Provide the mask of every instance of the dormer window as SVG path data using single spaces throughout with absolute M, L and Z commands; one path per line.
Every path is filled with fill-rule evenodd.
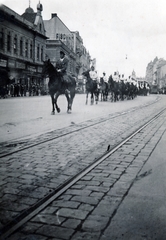
M 39 27 L 41 33 L 42 30 L 42 25 L 41 23 Z

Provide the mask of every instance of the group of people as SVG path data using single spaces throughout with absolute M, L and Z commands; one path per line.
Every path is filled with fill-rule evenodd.
M 16 84 L 12 84 L 5 86 L 1 87 L 0 85 L 0 98 L 7 98 L 8 96 L 15 97 L 23 97 L 28 95 L 29 96 L 35 96 L 44 95 L 47 93 L 45 92 L 44 91 L 44 87 L 40 86 L 38 85 L 40 84 L 30 84 L 29 88 L 28 86 L 24 84 L 14 83 Z

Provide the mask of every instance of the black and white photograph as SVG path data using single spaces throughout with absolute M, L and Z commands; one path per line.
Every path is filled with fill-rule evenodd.
M 0 240 L 166 240 L 166 110 L 166 2 L 153 0 L 0 0 Z

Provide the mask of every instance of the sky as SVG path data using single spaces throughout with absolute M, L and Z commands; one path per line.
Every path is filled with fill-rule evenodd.
M 145 77 L 146 72 L 146 68 L 149 62 L 154 60 L 155 57 L 166 59 L 166 29 L 165 25 L 166 21 L 166 11 L 165 13 L 166 4 L 165 0 L 156 1 L 156 0 L 39 0 L 40 2 L 43 6 L 43 10 L 42 14 L 43 20 L 49 20 L 52 13 L 57 13 L 58 16 L 71 31 L 79 31 L 80 36 L 82 37 L 84 46 L 89 52 L 92 59 L 96 57 L 96 69 L 101 76 L 104 71 L 108 76 L 119 70 L 119 74 L 125 74 L 125 78 L 132 74 L 133 69 L 138 77 Z M 35 12 L 37 11 L 36 7 L 39 2 L 38 0 L 0 0 L 0 2 L 10 8 L 17 13 L 21 15 L 29 5 L 33 8 Z

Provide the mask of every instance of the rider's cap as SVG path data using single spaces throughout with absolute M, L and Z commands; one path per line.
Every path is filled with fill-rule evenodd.
M 60 54 L 66 55 L 65 54 L 63 51 L 60 51 Z

